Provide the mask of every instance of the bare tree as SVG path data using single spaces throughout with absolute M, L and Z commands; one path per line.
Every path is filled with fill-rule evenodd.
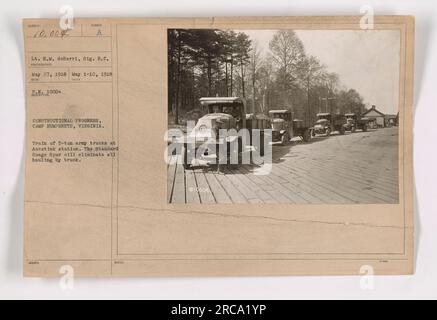
M 278 77 L 278 81 L 282 87 L 283 101 L 285 106 L 287 104 L 288 96 L 288 91 L 293 87 L 297 87 L 297 82 L 299 74 L 299 69 L 302 62 L 305 58 L 305 54 L 304 47 L 301 41 L 293 30 L 280 30 L 275 33 L 269 45 L 273 60 L 276 66 Z
M 252 90 L 252 112 L 255 113 L 256 111 L 256 107 L 255 103 L 256 99 L 256 83 L 258 74 L 261 64 L 260 51 L 257 43 L 255 42 L 254 42 L 251 49 L 250 54 L 250 70 L 251 74 Z
M 269 53 L 264 59 L 262 59 L 258 72 L 258 79 L 259 87 L 262 92 L 262 97 L 261 112 L 266 113 L 269 109 L 269 107 L 272 103 L 272 93 L 274 90 L 274 69 L 272 64 L 272 60 Z
M 302 85 L 306 92 L 307 107 L 306 118 L 310 121 L 314 121 L 313 117 L 314 113 L 311 106 L 311 98 L 312 88 L 320 85 L 326 73 L 325 68 L 315 56 L 309 56 L 305 58 L 302 64 L 302 73 L 301 75 Z

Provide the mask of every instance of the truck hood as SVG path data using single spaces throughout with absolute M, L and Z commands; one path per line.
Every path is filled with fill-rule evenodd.
M 282 123 L 285 121 L 283 120 L 285 119 L 276 118 L 272 119 L 272 122 L 275 123 Z

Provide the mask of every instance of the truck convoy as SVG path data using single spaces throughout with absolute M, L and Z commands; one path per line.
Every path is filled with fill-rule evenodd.
M 328 136 L 336 130 L 342 135 L 347 131 L 354 132 L 358 129 L 367 131 L 369 119 L 353 113 L 344 114 L 318 113 L 316 122 L 312 127 L 302 120 L 294 119 L 292 112 L 286 109 L 270 110 L 268 115 L 247 113 L 245 100 L 238 97 L 204 97 L 199 99 L 202 109 L 203 116 L 199 118 L 194 127 L 189 129 L 186 135 L 178 138 L 178 143 L 181 147 L 182 162 L 185 168 L 189 167 L 200 157 L 214 157 L 218 161 L 220 156 L 219 150 L 226 150 L 228 158 L 238 159 L 241 153 L 249 147 L 253 150 L 257 151 L 260 156 L 264 156 L 264 135 L 271 134 L 272 142 L 279 142 L 283 145 L 287 145 L 292 137 L 301 137 L 306 143 L 319 133 Z M 254 130 L 259 136 L 259 143 L 254 142 Z M 241 129 L 247 129 L 248 136 L 241 135 Z M 225 136 L 219 135 L 221 129 L 228 130 Z

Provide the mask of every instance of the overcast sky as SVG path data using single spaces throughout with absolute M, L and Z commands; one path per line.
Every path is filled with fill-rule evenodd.
M 327 67 L 328 71 L 338 73 L 341 83 L 348 88 L 354 88 L 362 95 L 366 104 L 370 105 L 374 104 L 382 113 L 394 114 L 398 113 L 399 87 L 400 41 L 400 30 L 295 30 L 304 45 L 307 54 L 316 56 Z M 265 52 L 269 50 L 269 42 L 275 32 L 274 30 L 244 30 L 252 39 L 257 42 L 261 50 Z

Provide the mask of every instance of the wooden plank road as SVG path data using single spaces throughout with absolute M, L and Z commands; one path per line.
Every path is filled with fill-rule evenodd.
M 329 137 L 314 137 L 310 143 L 294 142 L 287 146 L 273 145 L 273 171 L 266 175 L 254 175 L 255 165 L 222 165 L 219 174 L 215 166 L 200 167 L 184 170 L 177 156 L 172 156 L 168 164 L 168 203 L 224 203 L 275 203 L 320 204 L 379 203 L 399 203 L 398 162 L 398 127 L 393 127 L 364 132 L 348 133 L 344 135 L 333 135 Z

